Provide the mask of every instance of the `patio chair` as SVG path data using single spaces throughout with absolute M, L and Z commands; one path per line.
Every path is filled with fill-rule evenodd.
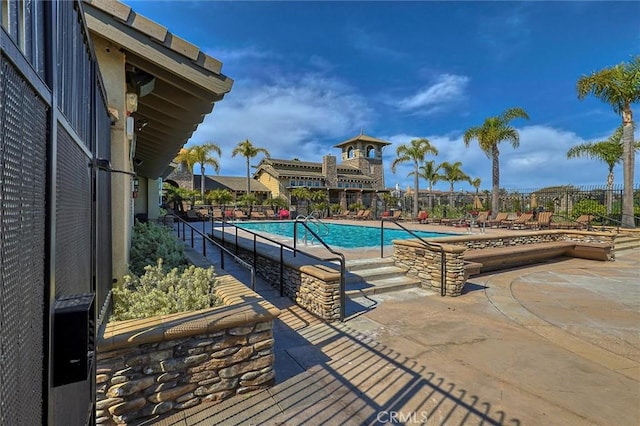
M 197 212 L 203 220 L 205 220 L 209 219 L 210 215 L 209 214 L 209 210 L 206 208 L 199 208 Z
M 418 216 L 412 219 L 413 222 L 424 223 L 425 223 L 429 216 L 427 212 L 425 211 L 420 211 L 418 214 Z
M 545 228 L 550 229 L 551 223 L 551 218 L 554 212 L 548 212 L 539 212 L 536 220 L 531 221 L 527 223 L 527 227 L 534 229 L 541 229 Z
M 393 214 L 392 219 L 397 220 L 402 220 L 401 214 L 402 216 L 402 211 L 400 210 L 395 210 Z
M 212 212 L 212 218 L 215 220 L 222 221 L 223 219 L 223 213 L 221 209 L 214 209 Z
M 197 221 L 201 221 L 202 219 L 198 213 L 194 210 L 188 210 L 187 209 L 185 218 L 187 222 Z
M 233 215 L 234 220 L 246 220 L 247 218 L 247 217 L 243 212 L 242 210 L 234 210 Z
M 532 221 L 533 219 L 533 214 L 531 213 L 524 213 L 519 216 L 512 222 L 508 228 L 511 229 L 523 229 L 527 227 L 527 223 Z
M 266 219 L 266 217 L 265 213 L 257 211 L 252 211 L 250 214 L 250 218 L 254 220 L 262 220 Z
M 491 219 L 487 220 L 487 225 L 490 227 L 499 227 L 501 226 L 503 221 L 507 220 L 509 213 L 505 212 L 499 212 L 494 219 Z
M 365 209 L 362 215 L 357 218 L 360 220 L 366 220 L 370 219 L 370 210 L 367 209 L 366 211 Z
M 266 209 L 265 211 L 265 215 L 267 219 L 277 219 L 278 217 L 278 216 L 273 209 Z

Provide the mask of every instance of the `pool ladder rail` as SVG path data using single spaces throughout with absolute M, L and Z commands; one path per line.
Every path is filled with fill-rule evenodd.
M 296 221 L 303 221 L 310 228 L 312 227 L 309 225 L 315 225 L 315 229 L 313 231 L 321 238 L 328 236 L 329 232 L 328 225 L 320 220 L 316 215 L 317 212 L 314 211 L 308 215 L 299 215 L 296 217 Z M 302 240 L 305 245 L 314 244 L 317 238 L 313 235 L 309 238 L 309 233 L 305 227 L 305 231 L 303 235 Z

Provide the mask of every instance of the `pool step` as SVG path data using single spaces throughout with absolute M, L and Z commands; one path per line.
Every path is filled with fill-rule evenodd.
M 346 295 L 352 297 L 356 297 L 403 290 L 410 288 L 420 287 L 420 283 L 418 279 L 408 277 L 404 269 L 394 266 L 392 257 L 384 259 L 372 259 L 348 261 L 346 267 L 348 272 L 346 278 Z

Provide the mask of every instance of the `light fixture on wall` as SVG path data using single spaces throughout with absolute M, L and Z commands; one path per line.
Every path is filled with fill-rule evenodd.
M 139 187 L 139 179 L 136 177 L 134 177 L 133 181 L 132 179 L 133 187 L 132 198 L 135 199 L 137 198 Z
M 128 92 L 126 94 L 125 103 L 126 107 L 127 115 L 129 115 L 137 111 L 138 105 L 138 96 L 136 93 Z
M 119 173 L 124 174 L 135 177 L 137 176 L 135 172 L 131 172 L 127 171 L 114 169 L 112 168 L 109 159 L 97 158 L 93 162 L 89 163 L 89 167 L 96 167 L 98 170 L 103 171 L 110 173 Z

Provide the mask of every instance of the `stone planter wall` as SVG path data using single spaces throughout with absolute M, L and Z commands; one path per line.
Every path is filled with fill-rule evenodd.
M 109 323 L 102 338 L 98 341 L 96 387 L 97 391 L 96 412 L 97 424 L 126 424 L 153 416 L 182 410 L 203 403 L 215 403 L 233 396 L 273 385 L 275 377 L 273 347 L 273 321 L 280 311 L 231 276 L 219 277 L 216 293 L 224 301 L 225 306 L 189 313 L 169 315 L 145 319 Z
M 339 267 L 334 267 L 318 263 L 310 265 L 301 258 L 285 259 L 283 271 L 283 294 L 291 298 L 295 303 L 311 313 L 326 321 L 340 321 L 340 276 Z M 263 279 L 276 289 L 280 289 L 280 257 L 268 257 L 269 251 L 265 250 L 260 252 L 256 257 L 256 275 Z M 254 261 L 253 251 L 239 245 L 237 255 L 251 265 Z M 226 247 L 235 250 L 235 246 L 227 242 Z M 311 259 L 312 263 L 318 261 Z
M 398 266 L 408 270 L 407 274 L 420 279 L 422 287 L 440 292 L 441 288 L 442 267 L 442 256 L 440 250 L 434 247 L 426 247 L 421 243 L 411 240 L 394 240 L 394 263 Z M 445 257 L 445 295 L 454 297 L 460 295 L 465 282 L 464 271 L 464 262 L 462 257 L 467 248 L 458 246 L 442 244 Z

